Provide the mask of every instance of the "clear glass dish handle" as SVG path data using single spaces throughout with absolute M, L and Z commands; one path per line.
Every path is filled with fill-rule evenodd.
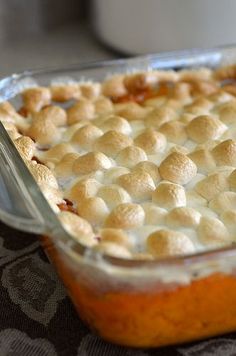
M 7 224 L 13 227 L 24 231 L 38 233 L 45 233 L 45 224 L 44 219 L 37 206 L 34 201 L 34 197 L 37 198 L 39 189 L 33 179 L 16 149 L 13 143 L 6 132 L 2 124 L 0 122 L 0 219 Z

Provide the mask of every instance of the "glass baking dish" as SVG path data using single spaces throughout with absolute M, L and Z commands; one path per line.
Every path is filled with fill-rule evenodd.
M 65 231 L 37 186 L 2 125 L 0 124 L 0 219 L 14 228 L 39 234 L 43 246 L 64 284 L 81 318 L 97 333 L 104 339 L 118 344 L 139 347 L 154 347 L 190 341 L 236 330 L 236 247 L 231 247 L 218 249 L 182 257 L 171 258 L 155 261 L 127 260 L 105 256 L 81 245 Z M 59 79 L 65 82 L 84 79 L 101 80 L 110 74 L 137 70 L 197 67 L 202 66 L 214 67 L 236 63 L 236 46 L 214 49 L 196 50 L 146 56 L 132 59 L 87 64 L 63 69 L 42 70 L 13 75 L 0 81 L 0 101 L 10 100 L 17 104 L 18 100 L 17 94 L 25 88 L 36 84 L 47 85 Z

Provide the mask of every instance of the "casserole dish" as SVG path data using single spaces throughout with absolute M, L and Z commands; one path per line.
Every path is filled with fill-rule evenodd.
M 3 221 L 16 228 L 40 234 L 43 247 L 53 263 L 82 319 L 95 331 L 106 340 L 123 345 L 139 347 L 154 347 L 185 342 L 236 330 L 236 250 L 233 246 L 177 257 L 172 257 L 156 260 L 132 260 L 106 256 L 90 248 L 86 248 L 66 232 L 40 191 L 1 124 L 0 129 L 0 216 Z M 83 77 L 100 81 L 109 73 L 120 73 L 136 70 L 179 68 L 189 68 L 203 66 L 214 68 L 223 65 L 229 65 L 236 62 L 236 46 L 218 49 L 189 51 L 149 56 L 132 59 L 98 63 L 64 69 L 56 69 L 48 71 L 28 72 L 6 78 L 0 82 L 0 101 L 11 100 L 16 106 L 19 99 L 17 95 L 24 89 L 35 84 L 48 85 L 58 77 L 62 80 L 79 80 Z

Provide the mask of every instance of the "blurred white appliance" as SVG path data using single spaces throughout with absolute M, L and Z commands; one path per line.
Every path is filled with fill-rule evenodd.
M 235 19 L 236 9 L 236 0 L 93 0 L 92 7 L 94 29 L 96 34 L 103 42 L 117 50 L 121 51 L 128 54 L 139 54 L 182 49 L 188 48 L 207 47 L 219 45 L 236 43 L 236 23 Z

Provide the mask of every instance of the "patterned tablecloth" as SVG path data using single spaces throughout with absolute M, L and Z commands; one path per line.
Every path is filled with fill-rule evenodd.
M 0 291 L 0 356 L 132 356 L 166 356 L 170 355 L 197 356 L 236 356 L 236 334 L 232 334 L 210 340 L 182 346 L 148 350 L 140 350 L 116 346 L 103 341 L 98 337 L 92 334 L 79 318 L 53 268 L 48 261 L 35 236 L 13 230 L 0 223 L 0 274 L 1 278 Z

